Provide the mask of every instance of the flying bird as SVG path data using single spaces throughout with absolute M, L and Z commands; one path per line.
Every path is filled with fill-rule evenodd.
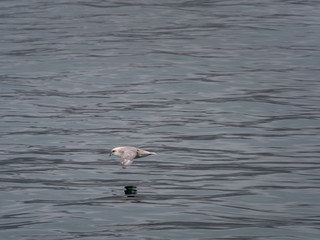
M 137 148 L 128 146 L 120 146 L 122 147 L 117 147 L 112 149 L 109 155 L 109 156 L 116 155 L 114 156 L 118 156 L 121 158 L 120 162 L 123 169 L 127 168 L 129 166 L 133 163 L 133 159 L 138 158 L 145 157 L 151 155 L 156 155 L 156 153 L 155 152 L 151 152 Z

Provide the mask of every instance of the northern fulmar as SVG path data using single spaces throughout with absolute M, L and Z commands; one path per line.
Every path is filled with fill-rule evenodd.
M 127 168 L 129 166 L 133 163 L 133 159 L 138 158 L 145 157 L 151 155 L 156 155 L 156 153 L 155 152 L 151 152 L 137 148 L 128 146 L 120 146 L 122 147 L 117 147 L 112 149 L 109 155 L 109 156 L 116 155 L 114 156 L 118 156 L 121 158 L 120 162 L 123 169 Z

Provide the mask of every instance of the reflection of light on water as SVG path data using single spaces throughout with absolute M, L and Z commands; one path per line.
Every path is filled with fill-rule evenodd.
M 137 187 L 135 186 L 125 186 L 124 189 L 125 187 L 124 191 L 126 196 L 127 195 L 129 197 L 135 197 L 135 196 L 137 193 Z

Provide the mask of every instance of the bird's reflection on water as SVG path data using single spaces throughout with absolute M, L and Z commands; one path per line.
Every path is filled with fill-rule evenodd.
M 125 195 L 128 197 L 135 197 L 137 193 L 137 187 L 135 186 L 125 186 L 124 189 Z

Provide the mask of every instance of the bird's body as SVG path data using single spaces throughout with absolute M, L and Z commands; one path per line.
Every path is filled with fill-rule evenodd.
M 133 163 L 133 159 L 138 158 L 145 157 L 150 155 L 154 155 L 157 153 L 151 152 L 137 148 L 128 146 L 123 146 L 121 147 L 117 147 L 112 149 L 110 155 L 109 153 L 110 156 L 115 155 L 120 157 L 121 159 L 120 163 L 121 163 L 122 168 L 126 168 L 132 164 Z

